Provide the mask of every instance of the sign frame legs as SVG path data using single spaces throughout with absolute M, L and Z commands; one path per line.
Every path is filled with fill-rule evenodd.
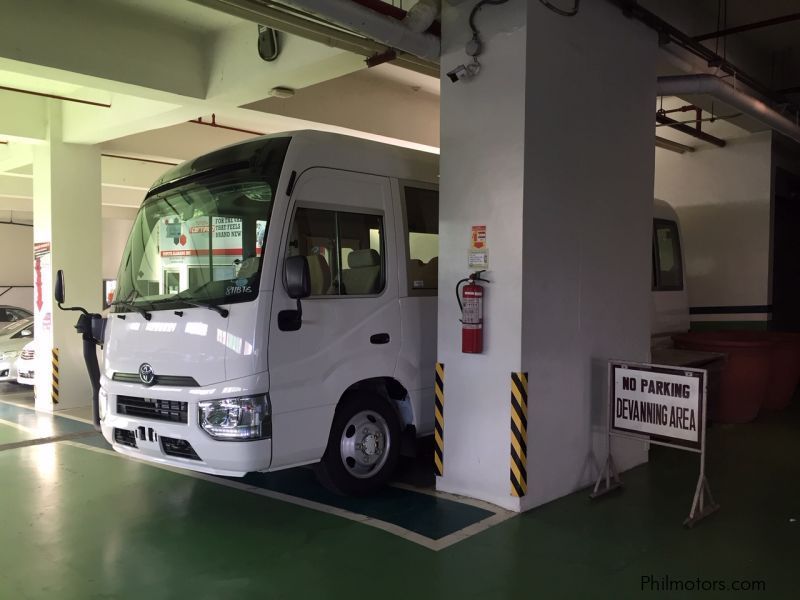
M 623 486 L 619 473 L 614 462 L 611 450 L 611 412 L 612 408 L 610 405 L 607 415 L 607 456 L 594 487 L 593 491 L 590 495 L 590 499 L 595 499 L 611 492 L 622 488 Z M 611 394 L 611 378 L 613 375 L 613 368 L 610 362 L 608 366 L 609 388 L 609 394 Z
M 684 527 L 688 528 L 692 528 L 700 521 L 706 517 L 711 515 L 719 509 L 719 505 L 715 502 L 711 492 L 709 483 L 705 473 L 706 438 L 707 398 L 704 393 L 705 398 L 703 404 L 703 426 L 701 434 L 700 469 L 697 484 L 690 511 L 688 516 L 683 523 Z

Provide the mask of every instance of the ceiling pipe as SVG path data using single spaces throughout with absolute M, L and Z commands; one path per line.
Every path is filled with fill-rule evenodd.
M 24 94 L 76 103 L 105 108 L 111 108 L 112 104 L 81 99 L 29 90 L 6 86 L 0 86 L 0 90 Z
M 650 11 L 642 7 L 637 0 L 607 0 L 611 3 L 619 7 L 626 16 L 637 19 L 659 33 L 659 44 L 663 46 L 671 42 L 705 61 L 708 66 L 723 72 L 736 78 L 737 82 L 744 84 L 754 92 L 777 104 L 787 101 L 769 87 L 753 77 L 712 50 Z
M 690 146 L 683 144 L 659 136 L 655 136 L 655 146 L 667 150 L 681 154 L 688 152 L 694 152 L 694 148 Z
M 404 25 L 415 32 L 420 33 L 430 30 L 435 35 L 438 32 L 431 30 L 440 14 L 441 9 L 439 0 L 419 0 L 415 5 L 410 8 L 403 20 Z
M 660 112 L 656 114 L 656 121 L 660 124 L 668 126 L 676 130 L 688 135 L 710 143 L 722 148 L 726 145 L 725 141 L 702 131 L 699 127 L 693 127 L 670 118 Z
M 420 33 L 425 31 L 441 38 L 441 26 L 437 19 L 440 13 L 441 0 L 420 0 L 407 11 L 399 7 L 381 0 L 351 0 L 355 2 L 382 14 L 392 17 L 401 21 L 413 31 Z
M 779 25 L 795 21 L 800 20 L 800 13 L 794 13 L 774 18 L 751 23 L 712 32 L 694 37 L 693 39 L 698 42 L 713 39 L 725 37 L 757 29 Z
M 395 49 L 432 61 L 439 60 L 441 46 L 439 37 L 428 33 L 418 33 L 413 31 L 402 22 L 392 17 L 386 16 L 350 0 L 281 0 L 280 4 L 306 12 Z
M 762 101 L 740 91 L 713 75 L 697 74 L 659 77 L 657 81 L 657 95 L 664 96 L 710 95 L 730 106 L 752 117 L 778 132 L 800 143 L 800 126 L 776 111 Z
M 267 5 L 256 0 L 189 0 L 192 2 L 243 19 L 270 27 L 287 34 L 299 36 L 327 46 L 369 57 L 383 53 L 390 49 L 385 45 L 318 20 L 309 15 L 294 11 L 285 6 L 274 4 Z M 438 78 L 439 74 L 438 60 L 434 61 L 422 59 L 407 53 L 398 53 L 393 63 L 404 68 L 427 75 Z
M 231 126 L 224 125 L 217 123 L 215 114 L 211 114 L 211 121 L 205 121 L 202 116 L 189 121 L 189 123 L 202 125 L 226 130 L 259 136 L 267 135 L 265 133 Z
M 172 162 L 147 158 L 142 158 L 133 156 L 129 156 L 116 154 L 105 153 L 101 153 L 102 157 L 132 161 L 149 163 L 163 165 L 176 166 L 181 163 L 176 162 Z

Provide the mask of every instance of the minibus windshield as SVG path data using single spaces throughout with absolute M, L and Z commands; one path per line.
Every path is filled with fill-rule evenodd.
M 147 198 L 137 214 L 122 258 L 113 305 L 115 311 L 156 310 L 198 305 L 215 305 L 248 301 L 257 297 L 263 252 L 273 204 L 273 189 L 271 183 L 246 171 L 204 179 L 198 179 Z

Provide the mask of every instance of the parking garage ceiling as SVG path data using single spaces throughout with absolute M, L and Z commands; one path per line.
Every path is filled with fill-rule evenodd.
M 194 154 L 259 133 L 305 128 L 324 129 L 359 135 L 433 151 L 438 147 L 438 79 L 389 63 L 367 70 L 362 56 L 291 35 L 283 35 L 281 59 L 268 64 L 256 54 L 256 25 L 216 0 L 165 2 L 158 0 L 79 0 L 53 18 L 48 1 L 34 0 L 5 9 L 6 26 L 0 42 L 0 140 L 0 177 L 0 207 L 24 206 L 30 197 L 30 149 L 24 143 L 38 143 L 44 140 L 43 106 L 47 100 L 35 94 L 50 94 L 88 102 L 64 101 L 65 136 L 73 142 L 101 144 L 104 152 L 104 203 L 116 206 L 136 206 L 157 170 Z M 785 101 L 800 100 L 800 20 L 789 18 L 800 11 L 795 0 L 776 0 L 758 3 L 747 0 L 641 0 L 639 4 L 672 24 L 716 52 L 773 91 L 784 90 Z M 703 130 L 724 139 L 733 139 L 765 128 L 762 124 L 743 116 L 725 119 L 736 112 L 706 97 L 657 99 L 656 108 L 674 109 L 692 102 L 702 108 Z M 669 43 L 662 47 L 659 75 L 690 71 L 716 73 L 716 68 Z M 656 128 L 657 135 L 696 149 L 709 145 L 663 126 Z M 780 18 L 786 21 L 717 37 L 715 32 Z M 268 93 L 277 86 L 295 90 L 295 97 L 278 99 Z M 118 173 L 129 171 L 128 180 L 120 184 Z M 208 127 L 211 118 L 226 127 Z M 407 9 L 412 1 L 393 3 Z M 79 30 L 85 33 L 78 39 L 70 33 Z

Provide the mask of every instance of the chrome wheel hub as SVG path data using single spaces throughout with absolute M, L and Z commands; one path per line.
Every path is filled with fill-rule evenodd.
M 342 462 L 350 474 L 357 478 L 364 479 L 374 476 L 380 471 L 387 459 L 391 441 L 387 422 L 381 415 L 374 411 L 366 410 L 358 413 L 352 417 L 344 427 L 340 442 L 340 451 Z

